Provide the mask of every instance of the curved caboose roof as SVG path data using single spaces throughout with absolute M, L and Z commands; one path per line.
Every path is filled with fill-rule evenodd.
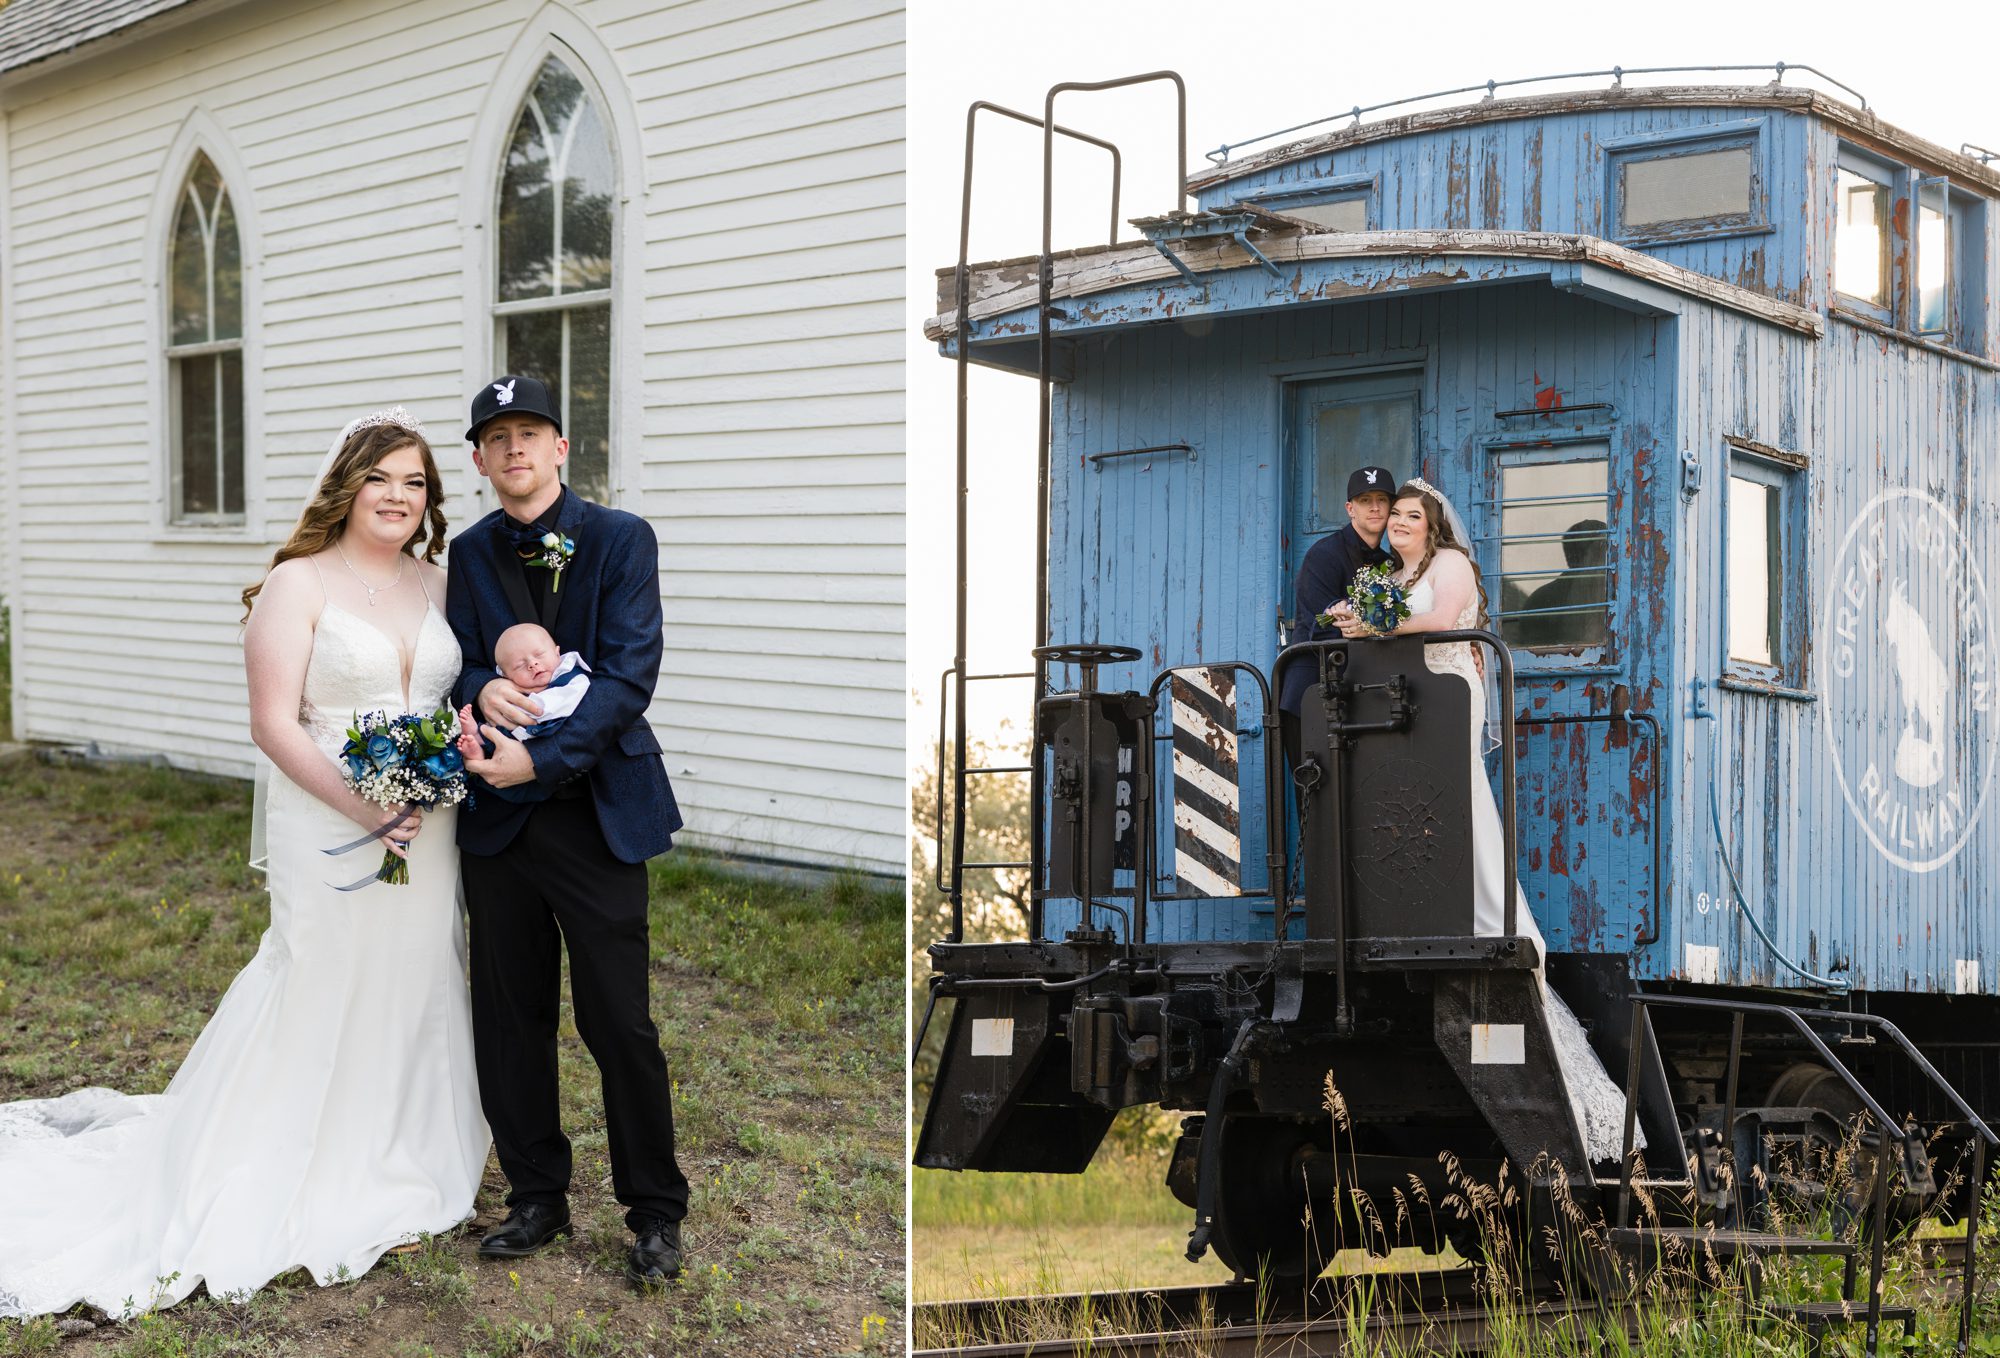
M 1196 194 L 1289 163 L 1348 148 L 1435 131 L 1515 120 L 1615 110 L 1718 107 L 1771 108 L 1811 114 L 1834 125 L 1842 135 L 1904 161 L 1918 164 L 2000 194 L 2000 169 L 1900 129 L 1869 110 L 1850 105 L 1811 88 L 1770 85 L 1756 86 L 1693 86 L 1627 87 L 1481 100 L 1472 104 L 1399 115 L 1287 143 L 1243 159 L 1191 174 L 1186 184 Z

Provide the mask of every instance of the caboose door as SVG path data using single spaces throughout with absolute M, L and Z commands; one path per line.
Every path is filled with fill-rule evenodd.
M 1362 466 L 1381 466 L 1393 473 L 1398 485 L 1418 471 L 1421 370 L 1409 370 L 1297 382 L 1287 387 L 1283 438 L 1285 487 L 1284 546 L 1281 556 L 1284 575 L 1278 590 L 1280 622 L 1288 636 L 1302 637 L 1305 633 L 1292 627 L 1295 604 L 1294 584 L 1306 552 L 1316 540 L 1347 525 L 1346 488 L 1349 476 Z

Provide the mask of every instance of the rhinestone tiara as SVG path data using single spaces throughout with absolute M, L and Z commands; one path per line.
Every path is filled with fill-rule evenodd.
M 365 429 L 383 425 L 394 425 L 427 438 L 427 434 L 421 422 L 401 404 L 357 417 L 346 426 L 342 441 Z

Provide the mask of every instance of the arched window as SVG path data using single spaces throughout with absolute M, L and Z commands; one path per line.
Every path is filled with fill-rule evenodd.
M 175 212 L 169 245 L 168 420 L 172 445 L 171 519 L 184 524 L 241 523 L 244 517 L 244 390 L 242 302 L 242 256 L 236 219 L 225 184 L 209 157 L 197 152 L 182 188 Z
M 559 59 L 548 57 L 527 97 L 508 143 L 498 194 L 497 355 L 503 370 L 539 378 L 555 393 L 570 447 L 566 478 L 577 492 L 600 503 L 610 496 L 611 347 L 615 173 L 611 145 L 604 121 L 581 82 Z

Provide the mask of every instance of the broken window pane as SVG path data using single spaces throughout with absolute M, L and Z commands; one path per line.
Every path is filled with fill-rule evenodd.
M 1887 230 L 1889 187 L 1843 167 L 1837 171 L 1838 220 L 1835 247 L 1835 289 L 1840 293 L 1878 307 L 1888 307 Z
M 1626 229 L 1719 218 L 1747 218 L 1752 210 L 1753 147 L 1744 145 L 1690 154 L 1656 156 L 1623 162 L 1622 222 Z
M 1562 648 L 1598 647 L 1606 644 L 1610 592 L 1608 463 L 1604 458 L 1502 467 L 1501 476 L 1500 529 L 1498 571 L 1487 570 L 1486 588 L 1504 640 L 1513 647 Z
M 1288 216 L 1312 222 L 1334 231 L 1359 232 L 1368 230 L 1368 201 L 1366 197 L 1352 197 L 1338 200 L 1275 205 L 1271 209 Z

